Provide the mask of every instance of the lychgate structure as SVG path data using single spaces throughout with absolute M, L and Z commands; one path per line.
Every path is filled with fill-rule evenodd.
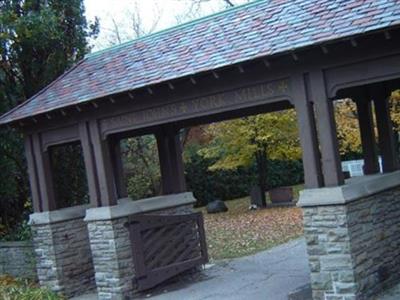
M 291 108 L 296 108 L 302 148 L 306 190 L 302 193 L 299 204 L 303 209 L 314 299 L 365 299 L 400 280 L 400 182 L 399 161 L 388 106 L 389 93 L 400 86 L 400 2 L 395 0 L 277 1 L 259 1 L 99 52 L 91 54 L 39 93 L 0 119 L 0 124 L 18 127 L 24 133 L 32 196 L 35 213 L 31 216 L 41 284 L 71 296 L 96 287 L 100 299 L 120 299 L 131 296 L 135 288 L 135 264 L 131 251 L 144 245 L 131 243 L 126 225 L 135 214 L 182 215 L 189 214 L 194 198 L 186 189 L 179 136 L 181 129 L 192 125 Z M 119 141 L 123 138 L 153 133 L 157 138 L 164 196 L 132 202 L 128 200 L 123 176 Z M 83 150 L 91 203 L 86 206 L 60 208 L 53 187 L 51 153 L 53 146 L 79 142 Z M 333 101 L 350 97 L 357 104 L 366 176 L 345 181 L 341 170 Z M 377 162 L 378 153 L 383 157 L 383 174 L 379 173 Z M 375 119 L 379 134 L 375 137 L 374 125 Z

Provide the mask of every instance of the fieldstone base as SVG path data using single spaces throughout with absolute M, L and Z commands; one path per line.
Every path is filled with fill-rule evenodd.
M 344 192 L 340 200 L 343 204 L 321 206 L 315 205 L 308 206 L 303 197 L 311 195 L 308 191 L 302 197 L 304 216 L 304 227 L 307 244 L 311 274 L 311 282 L 314 300 L 338 300 L 369 299 L 387 287 L 400 281 L 400 185 L 380 191 L 381 185 L 375 183 L 372 188 L 363 188 L 363 192 L 348 193 L 349 189 Z M 320 199 L 322 203 L 334 194 L 327 188 L 326 199 Z M 321 191 L 317 193 L 321 195 Z
M 0 275 L 10 275 L 16 277 L 32 279 L 36 280 L 36 266 L 34 250 L 31 241 L 18 241 L 14 242 L 0 242 Z
M 86 224 L 83 219 L 87 207 L 74 207 L 51 212 L 37 213 L 31 215 L 30 222 L 33 234 L 33 239 L 36 256 L 37 275 L 41 286 L 45 286 L 56 292 L 64 295 L 70 297 L 83 294 L 95 289 L 94 272 L 87 228 Z
M 128 229 L 123 225 L 128 221 L 128 217 L 116 218 L 118 219 L 107 220 L 91 221 L 87 223 L 89 234 L 92 254 L 95 270 L 95 276 L 98 295 L 98 300 L 113 299 L 129 299 L 133 294 L 134 289 L 133 280 L 135 274 L 134 269 L 131 244 Z
M 171 214 L 192 211 L 187 205 L 196 201 L 191 193 L 180 194 L 158 197 L 135 201 L 127 200 L 122 200 L 117 206 L 94 208 L 88 209 L 86 215 L 85 219 L 89 233 L 90 243 L 93 259 L 98 297 L 99 300 L 119 299 L 132 299 L 134 296 L 135 288 L 134 284 L 135 270 L 132 253 L 133 249 L 126 224 L 130 215 L 143 213 L 162 214 Z

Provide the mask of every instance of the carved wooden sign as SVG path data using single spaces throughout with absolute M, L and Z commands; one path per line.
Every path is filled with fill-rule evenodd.
M 281 98 L 288 98 L 290 94 L 290 82 L 287 78 L 242 88 L 230 91 L 168 104 L 143 110 L 131 112 L 117 116 L 103 119 L 99 122 L 103 133 L 113 133 L 122 130 L 137 128 L 147 125 L 169 120 L 173 121 L 185 119 L 189 117 L 193 117 L 215 113 L 234 108 L 247 107 L 251 104 L 259 104 L 275 98 L 283 99 Z

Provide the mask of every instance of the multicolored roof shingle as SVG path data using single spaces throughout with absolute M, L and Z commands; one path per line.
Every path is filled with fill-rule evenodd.
M 74 67 L 43 90 L 21 105 L 0 118 L 0 125 L 31 116 L 82 103 L 98 98 L 202 72 L 261 57 L 280 53 L 333 40 L 340 39 L 400 24 L 400 0 L 263 0 L 239 7 L 177 27 L 167 30 L 89 55 Z

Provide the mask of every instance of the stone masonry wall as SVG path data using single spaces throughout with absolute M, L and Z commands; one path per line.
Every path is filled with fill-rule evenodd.
M 383 289 L 400 281 L 400 187 L 395 189 L 389 190 L 362 200 L 351 203 L 347 209 L 351 249 L 355 271 L 356 282 L 358 283 L 358 290 L 368 299 Z
M 19 242 L 0 242 L 0 275 L 8 274 L 15 277 L 24 278 L 28 278 L 32 279 L 36 278 L 36 268 L 35 257 L 33 246 L 30 241 L 21 241 Z
M 94 272 L 89 242 L 87 227 L 82 218 L 60 222 L 37 225 L 31 224 L 36 255 L 37 267 L 37 274 L 41 285 L 49 287 L 53 291 L 64 294 L 65 296 L 70 297 L 83 294 L 95 289 Z
M 112 299 L 128 299 L 132 296 L 134 289 L 133 284 L 134 270 L 131 244 L 127 228 L 124 226 L 127 221 L 127 217 L 117 219 L 100 221 L 92 221 L 87 224 L 89 232 L 93 261 L 95 269 L 95 275 L 98 297 L 99 300 Z
M 400 188 L 396 188 L 342 205 L 335 205 L 304 208 L 304 225 L 311 272 L 311 280 L 314 300 L 337 300 L 368 299 L 387 285 L 400 281 Z
M 89 234 L 93 259 L 98 296 L 98 300 L 121 299 L 131 299 L 135 291 L 134 281 L 135 271 L 132 254 L 132 246 L 128 230 L 125 226 L 128 220 L 128 216 L 107 220 L 90 221 L 87 223 Z M 183 206 L 159 211 L 149 212 L 151 214 L 180 214 L 193 212 L 191 206 Z

